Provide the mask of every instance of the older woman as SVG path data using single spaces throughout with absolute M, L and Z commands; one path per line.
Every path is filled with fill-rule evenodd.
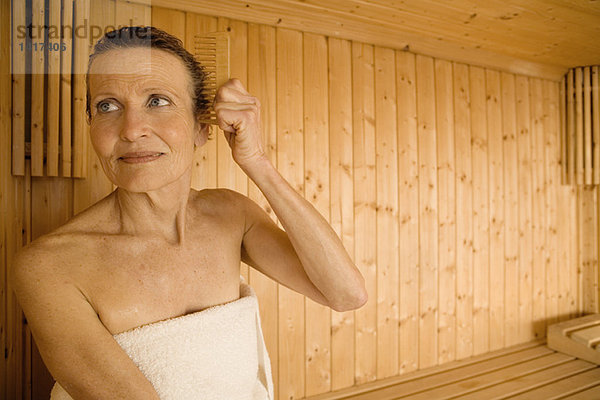
M 205 144 L 209 128 L 198 120 L 208 105 L 202 94 L 204 73 L 178 39 L 153 27 L 128 27 L 108 34 L 97 43 L 88 65 L 88 113 L 92 143 L 106 175 L 117 186 L 116 190 L 54 231 L 35 240 L 18 254 L 12 267 L 12 282 L 42 357 L 52 375 L 73 398 L 124 399 L 159 399 L 156 387 L 115 338 L 136 329 L 240 300 L 240 260 L 289 288 L 337 311 L 353 310 L 364 304 L 367 298 L 363 278 L 336 235 L 320 214 L 283 179 L 266 157 L 261 143 L 260 104 L 236 79 L 228 81 L 217 93 L 214 107 L 236 163 L 261 189 L 286 231 L 279 229 L 259 206 L 245 196 L 227 189 L 191 190 L 194 147 Z

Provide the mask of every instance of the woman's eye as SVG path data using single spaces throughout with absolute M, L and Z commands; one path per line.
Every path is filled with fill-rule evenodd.
M 166 99 L 158 97 L 154 97 L 149 101 L 149 105 L 155 107 L 155 106 L 168 105 L 169 103 Z M 159 103 L 162 101 L 164 104 Z
M 111 106 L 115 107 L 114 104 L 112 104 L 109 102 L 104 101 L 97 104 L 97 110 L 102 113 L 110 112 L 111 110 Z

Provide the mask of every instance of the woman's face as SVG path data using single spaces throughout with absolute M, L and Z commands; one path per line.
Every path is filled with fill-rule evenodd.
M 158 189 L 179 179 L 190 180 L 193 161 L 194 145 L 202 146 L 206 141 L 207 125 L 196 123 L 193 112 L 191 78 L 182 61 L 176 56 L 163 50 L 143 48 L 113 49 L 96 57 L 90 67 L 89 83 L 91 118 L 90 127 L 92 144 L 109 179 L 116 185 L 132 192 L 145 192 Z

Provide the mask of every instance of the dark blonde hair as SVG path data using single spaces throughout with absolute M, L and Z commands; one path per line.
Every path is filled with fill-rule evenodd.
M 129 26 L 108 32 L 95 44 L 92 54 L 90 54 L 88 62 L 88 67 L 86 75 L 86 111 L 88 120 L 91 120 L 89 83 L 89 75 L 90 67 L 95 57 L 108 51 L 115 49 L 146 47 L 158 49 L 166 51 L 180 58 L 190 75 L 193 88 L 192 97 L 194 107 L 193 112 L 196 117 L 205 113 L 209 105 L 209 101 L 204 93 L 205 85 L 207 74 L 202 66 L 195 60 L 194 56 L 185 49 L 180 39 L 160 29 L 150 26 Z

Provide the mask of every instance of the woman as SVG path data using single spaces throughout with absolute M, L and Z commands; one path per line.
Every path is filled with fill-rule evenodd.
M 336 235 L 320 214 L 283 179 L 267 158 L 261 145 L 260 104 L 235 78 L 219 88 L 214 106 L 220 126 L 231 148 L 233 159 L 263 192 L 286 231 L 279 229 L 259 206 L 245 196 L 227 189 L 205 189 L 198 192 L 190 188 L 194 148 L 207 142 L 208 126 L 197 121 L 207 106 L 203 97 L 204 73 L 178 39 L 153 27 L 129 27 L 109 33 L 97 43 L 88 65 L 88 115 L 92 143 L 106 175 L 117 186 L 116 190 L 54 231 L 32 242 L 18 254 L 12 267 L 12 283 L 42 357 L 51 374 L 73 398 L 96 398 L 159 399 L 155 382 L 151 382 L 115 339 L 118 335 L 172 318 L 192 315 L 216 305 L 233 304 L 240 300 L 240 260 L 289 288 L 337 311 L 352 310 L 366 303 L 367 296 L 362 277 Z

